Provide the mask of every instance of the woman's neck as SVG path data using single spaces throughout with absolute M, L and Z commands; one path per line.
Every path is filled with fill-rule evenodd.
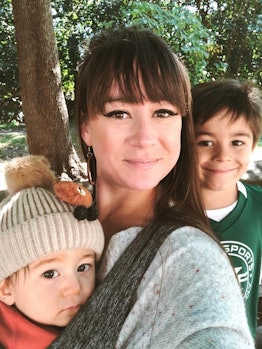
M 130 190 L 124 189 L 112 190 L 112 188 L 107 188 L 101 186 L 97 188 L 97 206 L 99 214 L 99 219 L 105 232 L 106 244 L 114 234 L 125 229 L 136 226 L 143 226 L 154 216 L 154 211 L 156 192 L 155 190 L 146 191 Z

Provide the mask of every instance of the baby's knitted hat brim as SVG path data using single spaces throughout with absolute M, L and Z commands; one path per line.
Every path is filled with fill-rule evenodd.
M 76 248 L 94 250 L 97 261 L 101 256 L 104 245 L 104 234 L 99 220 L 91 221 L 84 220 L 80 221 L 73 216 L 73 207 L 57 199 L 54 194 L 47 190 L 42 188 L 29 188 L 21 191 L 3 201 L 0 206 L 0 243 L 1 247 L 0 266 L 0 281 L 34 261 L 49 254 L 60 252 L 64 250 Z

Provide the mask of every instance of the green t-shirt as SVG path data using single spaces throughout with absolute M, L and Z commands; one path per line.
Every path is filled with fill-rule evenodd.
M 241 286 L 246 307 L 247 316 L 250 329 L 253 336 L 256 336 L 258 300 L 261 268 L 262 246 L 262 187 L 244 184 L 246 191 L 246 196 L 239 190 L 237 206 L 228 215 L 219 222 L 209 219 L 213 230 L 222 243 L 231 259 Z

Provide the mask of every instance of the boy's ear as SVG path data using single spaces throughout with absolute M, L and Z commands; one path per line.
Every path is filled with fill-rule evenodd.
M 0 300 L 7 305 L 12 305 L 15 303 L 14 298 L 14 290 L 13 286 L 8 279 L 5 279 L 0 282 Z

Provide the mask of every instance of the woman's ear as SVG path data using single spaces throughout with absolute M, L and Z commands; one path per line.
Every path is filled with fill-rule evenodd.
M 92 146 L 92 143 L 90 134 L 89 129 L 89 125 L 87 121 L 85 122 L 81 125 L 81 136 L 84 141 L 87 145 Z
M 15 303 L 14 290 L 13 285 L 10 281 L 9 279 L 5 279 L 0 282 L 0 300 L 7 305 L 12 305 Z

